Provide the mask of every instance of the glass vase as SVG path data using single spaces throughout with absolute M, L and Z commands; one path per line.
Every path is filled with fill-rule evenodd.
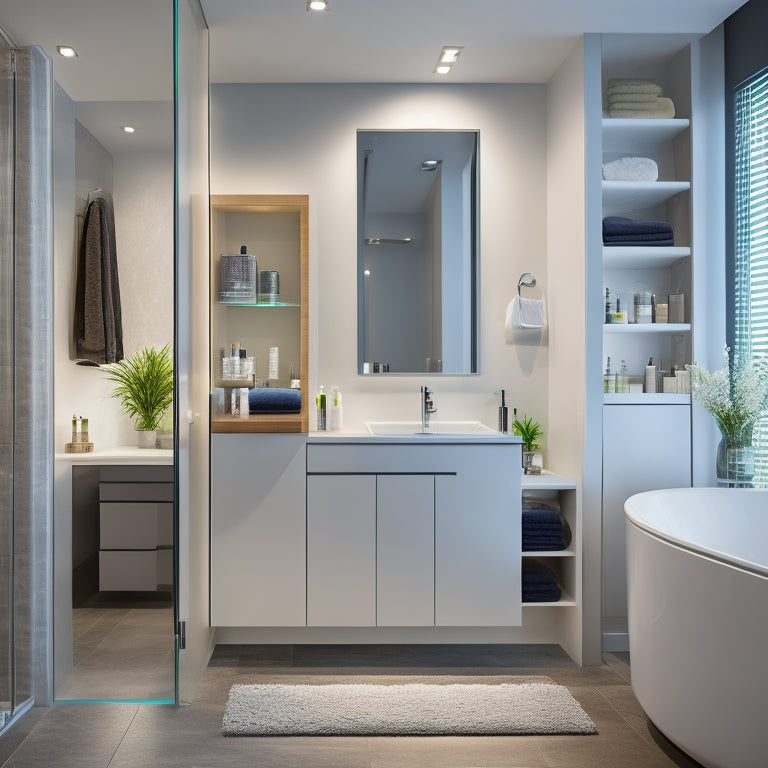
M 755 471 L 754 449 L 751 442 L 730 438 L 723 436 L 719 444 L 717 451 L 716 468 L 718 484 L 733 487 L 751 487 Z

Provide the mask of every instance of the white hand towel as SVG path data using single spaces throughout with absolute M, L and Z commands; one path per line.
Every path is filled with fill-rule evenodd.
M 658 167 L 654 159 L 643 157 L 623 157 L 617 160 L 603 164 L 602 169 L 602 178 L 607 181 L 656 181 L 658 177 Z
M 528 330 L 532 329 L 537 330 L 545 327 L 545 309 L 543 300 L 527 299 L 516 296 L 507 306 L 505 322 L 505 335 L 507 343 L 514 343 L 514 329 Z

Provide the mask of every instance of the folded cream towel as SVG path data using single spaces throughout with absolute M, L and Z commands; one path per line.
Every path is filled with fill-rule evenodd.
M 607 92 L 609 96 L 618 93 L 651 94 L 658 96 L 662 93 L 661 87 L 653 81 L 640 79 L 610 79 L 608 82 Z
M 658 165 L 653 159 L 645 157 L 623 157 L 617 160 L 603 164 L 602 169 L 602 178 L 607 181 L 656 181 L 658 177 Z
M 654 104 L 659 94 L 653 93 L 643 93 L 621 92 L 607 95 L 608 104 L 611 105 L 617 102 L 628 102 L 640 104 Z
M 506 343 L 514 343 L 514 330 L 539 330 L 545 327 L 545 308 L 543 300 L 527 299 L 515 296 L 507 307 L 505 321 L 505 331 Z
M 609 116 L 612 118 L 674 118 L 675 114 L 675 109 L 672 100 L 666 97 L 658 97 L 653 107 L 654 108 L 640 107 L 636 104 L 624 103 L 620 105 L 612 104 L 609 109 Z

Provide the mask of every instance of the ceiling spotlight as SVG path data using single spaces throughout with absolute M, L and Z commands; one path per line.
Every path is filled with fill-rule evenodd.
M 74 47 L 67 45 L 57 45 L 57 52 L 63 57 L 67 58 L 71 58 L 78 57 L 77 52 Z
M 329 4 L 328 0 L 307 0 L 307 10 L 322 11 L 329 9 Z
M 448 74 L 451 70 L 452 66 L 456 63 L 459 55 L 463 49 L 463 46 L 443 46 L 441 52 L 434 70 L 435 74 Z
M 420 170 L 425 171 L 433 171 L 437 169 L 441 161 L 437 160 L 429 159 L 430 160 L 425 160 L 421 163 Z
M 125 125 L 126 126 L 121 126 L 121 129 L 126 133 L 131 134 L 135 133 L 135 128 L 131 126 Z

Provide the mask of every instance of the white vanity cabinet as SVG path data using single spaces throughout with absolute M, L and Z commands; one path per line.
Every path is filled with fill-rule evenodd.
M 305 435 L 213 434 L 211 438 L 211 621 L 213 626 L 293 627 L 306 625 Z
M 437 443 L 431 439 L 427 445 L 408 442 L 310 443 L 307 448 L 307 540 L 308 626 L 518 626 L 521 622 L 520 577 L 520 445 L 506 442 Z

